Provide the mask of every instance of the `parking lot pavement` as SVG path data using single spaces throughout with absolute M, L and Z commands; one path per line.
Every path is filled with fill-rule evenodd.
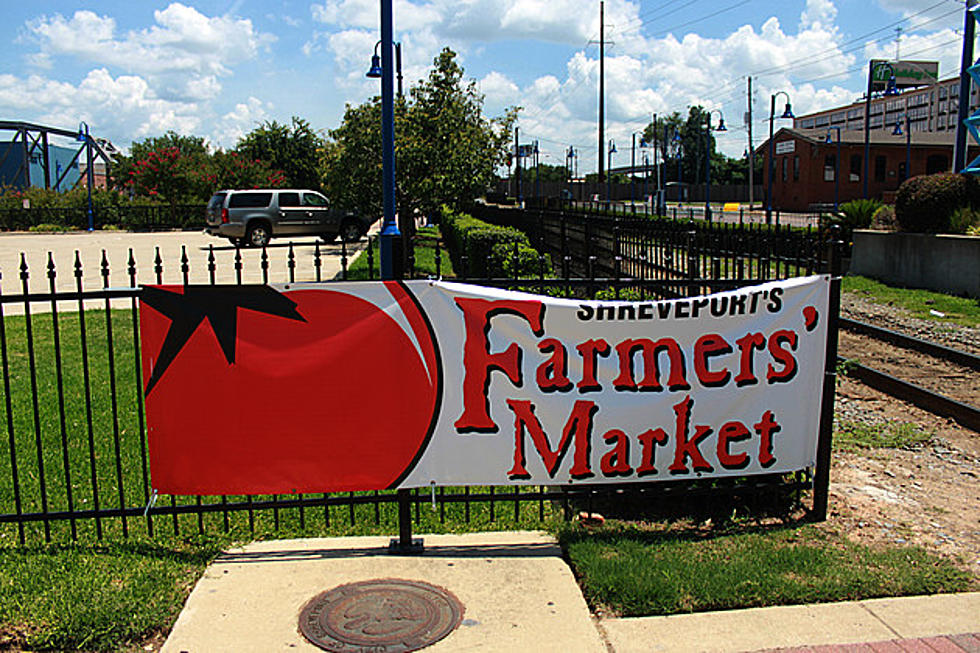
M 22 259 L 28 266 L 28 292 L 37 293 L 50 291 L 48 272 L 49 255 L 55 266 L 55 288 L 59 291 L 74 291 L 76 287 L 75 269 L 76 251 L 83 270 L 82 285 L 85 290 L 131 286 L 129 267 L 130 251 L 135 262 L 137 284 L 157 283 L 156 264 L 157 251 L 162 261 L 162 282 L 175 284 L 183 282 L 182 257 L 186 252 L 188 283 L 210 283 L 209 256 L 214 255 L 214 282 L 219 283 L 236 283 L 238 279 L 235 263 L 236 249 L 224 240 L 197 231 L 138 233 L 104 231 L 52 234 L 2 233 L 0 239 L 0 288 L 5 296 L 23 293 L 24 288 L 21 273 Z M 318 242 L 321 256 L 320 277 L 326 281 L 340 274 L 342 249 L 340 241 L 325 243 L 314 237 L 300 237 L 292 240 L 276 239 L 266 248 L 268 260 L 268 282 L 273 283 L 289 282 L 289 255 L 292 242 L 295 282 L 316 280 L 315 251 Z M 263 273 L 260 249 L 247 248 L 241 250 L 241 283 L 263 283 Z M 364 242 L 347 246 L 348 258 L 365 247 Z M 108 263 L 109 276 L 107 285 L 102 275 L 103 252 Z M 24 311 L 14 303 L 3 307 L 7 314 Z M 31 311 L 44 310 L 43 306 L 35 304 Z

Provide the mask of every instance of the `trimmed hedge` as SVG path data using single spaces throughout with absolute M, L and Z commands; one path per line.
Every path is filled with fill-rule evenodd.
M 443 206 L 440 226 L 442 235 L 458 276 L 477 277 L 521 277 L 538 276 L 543 268 L 550 277 L 550 262 L 545 255 L 543 262 L 539 252 L 531 246 L 526 234 L 515 228 L 496 226 L 480 220 L 465 213 L 456 213 Z
M 895 205 L 896 219 L 901 231 L 920 233 L 948 233 L 953 230 L 950 220 L 955 211 L 963 207 L 980 207 L 980 185 L 973 176 L 953 173 L 939 173 L 913 177 L 903 182 L 897 191 Z

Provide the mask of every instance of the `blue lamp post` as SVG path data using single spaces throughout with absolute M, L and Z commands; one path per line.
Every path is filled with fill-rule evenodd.
M 395 194 L 396 190 L 395 179 L 394 111 L 393 84 L 393 27 L 392 0 L 380 0 L 381 38 L 376 45 L 371 67 L 368 73 L 368 77 L 377 77 L 380 71 L 382 103 L 382 162 L 383 222 L 380 238 L 380 262 L 382 279 L 394 279 L 399 277 L 401 272 L 399 244 L 401 244 L 401 234 L 397 226 Z M 379 70 L 377 53 L 379 46 L 381 51 Z
M 910 177 L 911 177 L 910 164 L 910 153 L 911 139 L 910 118 L 907 112 L 904 114 L 905 126 L 906 146 L 905 177 L 901 181 Z M 896 121 L 892 134 L 893 135 L 899 136 L 903 134 L 901 119 Z
M 789 94 L 783 91 L 779 91 L 775 94 L 771 95 L 771 107 L 769 119 L 769 143 L 767 197 L 766 206 L 766 220 L 767 224 L 771 224 L 772 206 L 772 187 L 774 171 L 774 157 L 773 126 L 775 115 L 776 98 L 780 95 L 786 96 L 786 102 L 784 111 L 779 118 L 782 119 L 791 119 L 796 118 L 792 112 Z
M 676 126 L 671 140 L 674 148 L 677 167 L 677 174 L 676 178 L 677 188 L 677 199 L 678 203 L 682 200 L 681 189 L 682 165 L 681 157 L 682 149 L 682 140 Z
M 722 110 L 713 110 L 706 113 L 705 146 L 706 172 L 705 217 L 709 223 L 712 219 L 710 203 L 710 194 L 711 186 L 710 177 L 711 163 L 710 159 L 711 149 L 711 139 L 710 134 L 713 129 L 711 125 L 711 117 L 716 111 L 719 115 L 719 124 L 713 131 L 727 131 L 724 121 Z
M 82 121 L 79 125 L 78 133 L 76 140 L 85 144 L 87 168 L 86 171 L 86 180 L 88 199 L 87 217 L 88 219 L 88 231 L 94 231 L 94 217 L 92 197 L 92 188 L 94 179 L 91 143 L 89 132 L 89 127 L 86 122 Z
M 870 150 L 870 115 L 872 88 L 875 74 L 877 70 L 884 68 L 888 70 L 890 75 L 884 91 L 884 96 L 893 96 L 898 94 L 893 66 L 887 62 L 881 62 L 869 66 L 869 71 L 864 114 L 864 146 L 862 188 L 862 197 L 868 198 L 868 185 Z M 884 120 L 884 108 L 881 114 Z
M 835 168 L 835 194 L 834 209 L 836 214 L 839 207 L 840 164 L 841 162 L 841 127 L 829 127 L 826 137 L 825 142 L 829 144 L 833 142 L 831 139 L 831 131 L 836 129 L 836 143 Z
M 617 152 L 614 140 L 610 139 L 609 141 L 607 159 L 607 199 L 611 202 L 613 198 L 611 194 L 611 185 L 612 155 Z

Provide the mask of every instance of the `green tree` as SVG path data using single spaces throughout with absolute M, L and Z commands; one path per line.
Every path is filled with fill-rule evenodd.
M 417 214 L 434 215 L 442 205 L 459 208 L 483 194 L 493 181 L 495 170 L 506 161 L 511 128 L 518 109 L 511 109 L 501 118 L 483 117 L 483 96 L 478 92 L 475 81 L 465 81 L 454 52 L 446 47 L 436 58 L 428 78 L 411 89 L 409 98 L 396 101 L 395 114 L 397 203 L 402 228 L 411 234 L 412 217 Z M 347 106 L 341 126 L 329 132 L 330 140 L 322 150 L 321 161 L 324 186 L 331 197 L 340 204 L 376 215 L 381 213 L 381 121 L 380 100 L 376 98 L 356 107 Z
M 686 183 L 703 183 L 705 179 L 705 136 L 707 113 L 701 106 L 692 106 L 686 118 L 677 112 L 664 116 L 659 116 L 655 126 L 652 122 L 644 129 L 644 136 L 649 143 L 653 143 L 655 131 L 660 160 L 665 162 L 664 174 L 667 181 L 677 181 L 677 163 L 679 157 L 681 164 L 681 180 Z M 747 162 L 740 158 L 731 158 L 716 150 L 713 131 L 706 140 L 711 159 L 711 179 L 713 184 L 747 184 Z M 760 157 L 756 157 L 756 179 L 760 179 L 762 166 Z M 717 127 L 717 122 L 713 122 L 712 126 Z
M 320 176 L 318 171 L 319 151 L 323 144 L 323 139 L 310 127 L 309 123 L 298 117 L 292 116 L 291 125 L 281 124 L 275 121 L 266 122 L 255 128 L 238 143 L 235 150 L 241 157 L 267 163 L 271 168 L 284 171 L 286 186 L 320 190 Z
M 553 165 L 542 163 L 537 166 L 530 165 L 523 171 L 524 181 L 534 183 L 539 175 L 542 182 L 563 182 L 567 181 L 568 175 L 568 169 L 564 166 Z
M 341 125 L 336 129 L 329 132 L 329 139 L 320 152 L 320 165 L 322 186 L 332 201 L 337 205 L 357 210 L 365 216 L 379 216 L 382 212 L 381 106 L 380 99 L 376 97 L 358 106 L 347 105 Z
M 196 187 L 199 181 L 190 177 L 167 180 L 161 178 L 155 181 L 147 174 L 153 172 L 152 167 L 147 164 L 154 152 L 154 159 L 164 156 L 178 160 L 181 165 L 165 163 L 175 173 L 186 175 L 197 166 L 199 171 L 209 156 L 204 137 L 188 136 L 182 135 L 170 130 L 162 136 L 146 138 L 132 143 L 129 155 L 119 155 L 112 167 L 112 186 L 118 189 L 145 194 L 152 188 L 156 188 L 159 195 L 161 188 L 189 200 L 201 190 Z M 140 179 L 136 180 L 138 167 Z
M 205 169 L 201 172 L 212 194 L 215 190 L 226 189 L 271 188 L 286 187 L 287 181 L 283 171 L 274 169 L 266 161 L 245 157 L 235 151 L 229 152 L 219 150 L 211 156 Z

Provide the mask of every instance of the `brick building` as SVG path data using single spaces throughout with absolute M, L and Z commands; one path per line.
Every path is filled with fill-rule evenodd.
M 780 129 L 774 136 L 774 160 L 772 190 L 772 205 L 775 210 L 804 211 L 835 204 L 835 187 L 839 195 L 839 204 L 862 197 L 863 185 L 864 131 L 840 131 L 840 179 L 837 183 L 837 130 L 824 127 L 815 129 Z M 954 131 L 916 132 L 907 139 L 906 134 L 894 135 L 891 130 L 871 131 L 868 191 L 869 197 L 891 202 L 898 187 L 907 177 L 951 170 L 952 162 Z M 756 156 L 761 156 L 765 163 L 763 185 L 768 184 L 768 140 L 756 149 Z M 980 146 L 971 143 L 967 155 L 968 161 L 980 154 Z M 907 152 L 910 160 L 910 175 L 906 168 Z M 832 143 L 825 142 L 829 133 Z

